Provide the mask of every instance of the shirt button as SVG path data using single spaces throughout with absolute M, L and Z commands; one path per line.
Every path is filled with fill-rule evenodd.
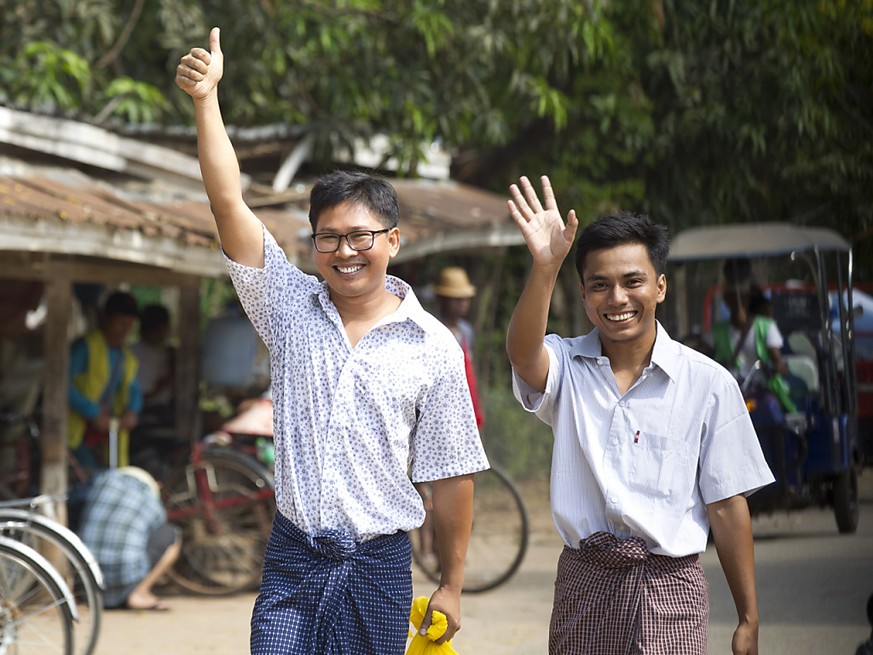
M 613 437 L 611 440 L 611 441 L 613 445 L 617 445 L 619 442 L 618 438 L 617 437 Z
M 611 496 L 609 500 L 610 500 L 610 503 L 615 504 L 619 501 L 618 500 L 617 497 L 613 496 Z

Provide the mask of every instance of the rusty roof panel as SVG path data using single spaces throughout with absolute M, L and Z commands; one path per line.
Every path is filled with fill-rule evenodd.
M 207 202 L 187 199 L 151 200 L 141 192 L 136 196 L 128 194 L 121 189 L 96 181 L 84 181 L 72 175 L 64 182 L 47 175 L 33 175 L 0 177 L 0 216 L 21 223 L 21 230 L 34 229 L 39 221 L 68 223 L 100 227 L 115 231 L 139 232 L 145 239 L 142 248 L 160 248 L 160 239 L 169 239 L 187 246 L 219 251 L 213 218 Z M 259 214 L 291 259 L 303 263 L 309 259 L 308 245 L 299 238 L 301 231 L 309 231 L 308 222 L 304 217 L 292 212 L 277 210 L 260 210 Z

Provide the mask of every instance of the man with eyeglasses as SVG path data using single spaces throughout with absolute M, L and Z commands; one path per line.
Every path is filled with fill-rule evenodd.
M 421 630 L 425 634 L 435 610 L 445 613 L 449 627 L 438 643 L 446 642 L 459 629 L 463 564 L 471 526 L 473 473 L 488 467 L 477 430 L 460 347 L 440 321 L 423 310 L 409 285 L 387 274 L 388 263 L 400 250 L 397 194 L 387 181 L 360 173 L 336 172 L 322 177 L 311 190 L 310 211 L 315 263 L 324 283 L 296 269 L 243 200 L 238 163 L 221 116 L 216 89 L 224 68 L 217 27 L 210 34 L 210 51 L 194 47 L 177 68 L 176 83 L 194 99 L 201 170 L 231 278 L 249 318 L 271 351 L 277 512 L 265 559 L 261 590 L 252 613 L 251 653 L 399 655 L 405 651 L 412 596 L 411 549 L 407 533 L 422 524 L 425 512 L 413 482 L 432 483 L 442 571 L 441 585 L 432 595 Z

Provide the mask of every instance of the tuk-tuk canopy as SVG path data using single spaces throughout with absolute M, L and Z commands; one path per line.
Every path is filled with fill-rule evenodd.
M 711 226 L 685 229 L 671 243 L 669 261 L 676 263 L 691 260 L 733 258 L 752 258 L 758 256 L 787 255 L 793 252 L 818 251 L 850 251 L 851 244 L 834 231 L 825 228 L 796 226 L 791 224 L 771 222 Z

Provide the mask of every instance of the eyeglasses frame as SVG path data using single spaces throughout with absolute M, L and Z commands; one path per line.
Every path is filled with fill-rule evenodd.
M 345 234 L 338 234 L 330 232 L 312 233 L 311 237 L 313 245 L 317 252 L 324 254 L 333 253 L 337 252 L 342 244 L 342 240 L 345 239 L 348 246 L 352 251 L 361 252 L 369 250 L 373 248 L 375 244 L 375 237 L 379 234 L 390 232 L 395 227 L 390 227 L 377 230 L 363 230 L 365 229 L 354 230 Z M 359 234 L 368 232 L 371 236 L 371 241 L 369 246 L 365 248 L 355 248 L 352 244 L 349 237 L 354 234 Z M 328 236 L 337 237 L 337 246 L 332 250 L 320 250 L 317 244 L 316 238 L 320 236 Z

